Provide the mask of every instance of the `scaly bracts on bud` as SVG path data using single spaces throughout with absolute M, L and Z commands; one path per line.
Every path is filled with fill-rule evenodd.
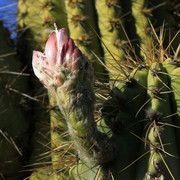
M 104 134 L 99 132 L 96 125 L 93 114 L 94 110 L 95 97 L 93 89 L 93 71 L 91 65 L 88 60 L 75 45 L 72 39 L 67 37 L 65 29 L 61 29 L 58 31 L 57 29 L 51 33 L 46 45 L 44 53 L 33 51 L 33 68 L 36 75 L 39 79 L 45 86 L 52 93 L 55 98 L 60 109 L 66 119 L 70 134 L 78 151 L 80 158 L 93 164 L 102 164 L 109 161 L 113 159 L 115 149 L 114 146 L 108 137 Z

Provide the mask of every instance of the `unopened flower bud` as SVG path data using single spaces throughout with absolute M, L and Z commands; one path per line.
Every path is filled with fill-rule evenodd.
M 33 69 L 35 74 L 43 84 L 47 87 L 54 86 L 58 87 L 58 86 L 62 85 L 63 81 L 63 77 L 61 77 L 63 73 L 61 72 L 64 67 L 64 69 L 66 68 L 69 73 L 73 73 L 78 71 L 79 65 L 78 67 L 79 61 L 87 61 L 86 57 L 85 57 L 75 45 L 73 40 L 67 37 L 66 30 L 63 28 L 58 31 L 59 30 L 52 31 L 46 43 L 45 48 L 45 52 L 43 53 L 37 51 L 33 51 Z

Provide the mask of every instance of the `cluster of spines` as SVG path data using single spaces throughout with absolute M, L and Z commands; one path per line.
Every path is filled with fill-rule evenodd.
M 155 28 L 156 26 L 157 28 L 157 31 L 161 31 L 160 30 L 158 27 L 164 25 L 164 26 L 166 30 L 164 34 L 163 41 L 163 46 L 166 47 L 170 44 L 173 49 L 173 50 L 177 49 L 179 44 L 180 38 L 178 30 L 178 25 L 176 17 L 176 13 L 177 1 L 163 0 L 159 0 L 155 2 L 152 2 L 151 7 L 150 7 L 152 11 L 151 11 L 152 16 L 156 17 L 156 19 L 152 18 L 152 20 L 151 20 Z M 171 51 L 170 48 L 169 51 Z

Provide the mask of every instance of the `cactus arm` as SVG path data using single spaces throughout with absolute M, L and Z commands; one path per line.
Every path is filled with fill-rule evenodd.
M 126 114 L 128 115 L 125 119 L 125 124 L 126 126 L 125 131 L 131 132 L 135 134 L 140 137 L 141 137 L 142 133 L 142 125 L 144 125 L 140 122 L 143 118 L 143 110 L 140 110 L 143 106 L 145 102 L 147 90 L 146 88 L 147 82 L 148 69 L 146 67 L 142 67 L 142 69 L 137 68 L 133 70 L 130 76 L 130 82 L 127 81 L 126 86 L 122 87 L 121 88 L 121 89 L 126 96 L 127 98 L 127 110 L 125 110 Z M 131 151 L 128 156 L 128 152 L 126 148 L 121 149 L 120 151 L 122 151 L 123 149 L 121 160 L 121 162 L 126 162 L 125 164 L 121 163 L 121 168 L 124 168 L 135 161 L 138 155 L 140 148 L 140 142 L 138 138 L 129 133 L 126 133 L 127 141 L 127 145 L 125 146 L 129 147 L 129 143 L 131 144 L 130 146 L 134 148 L 129 151 Z M 136 170 L 133 163 L 132 168 L 130 165 L 129 169 L 125 169 L 123 173 L 123 170 L 120 175 L 125 179 L 131 179 L 135 178 Z M 135 175 L 131 176 L 130 175 L 131 173 Z M 131 83 L 132 80 L 132 85 Z M 129 87 L 127 86 L 130 85 Z
M 176 122 L 177 126 L 180 127 L 180 90 L 179 92 L 180 88 L 180 69 L 178 66 L 177 68 L 173 70 L 172 74 L 171 85 L 172 89 L 174 92 L 174 98 L 176 102 L 177 113 L 177 117 Z M 180 139 L 180 132 L 178 128 L 177 130 L 178 138 L 178 143 Z M 180 150 L 180 144 L 179 146 L 179 152 Z

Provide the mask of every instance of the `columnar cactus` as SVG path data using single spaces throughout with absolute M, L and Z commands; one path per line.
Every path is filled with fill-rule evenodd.
M 179 37 L 175 35 L 178 27 L 177 18 L 176 0 L 169 2 L 160 0 L 153 2 L 142 0 L 137 1 L 133 0 L 124 1 L 110 0 L 37 0 L 18 0 L 18 43 L 17 49 L 19 57 L 24 65 L 28 64 L 29 82 L 29 90 L 31 94 L 27 95 L 22 88 L 24 81 L 17 81 L 22 76 L 13 79 L 13 86 L 8 86 L 11 75 L 4 74 L 4 66 L 11 66 L 10 70 L 21 71 L 17 62 L 12 64 L 10 58 L 0 61 L 2 73 L 0 78 L 2 86 L 0 90 L 3 104 L 1 112 L 0 130 L 1 134 L 0 159 L 6 166 L 0 169 L 0 177 L 11 179 L 21 179 L 21 174 L 16 172 L 22 170 L 22 164 L 28 164 L 28 168 L 33 171 L 27 179 L 33 180 L 42 179 L 49 179 L 53 180 L 62 179 L 84 179 L 91 180 L 95 179 L 136 180 L 178 179 L 180 175 L 178 170 L 179 164 L 180 147 L 178 143 L 180 139 L 179 122 L 180 118 L 179 83 L 179 66 L 178 51 Z M 13 138 L 15 145 L 22 147 L 18 140 L 22 141 L 21 134 L 28 139 L 28 132 L 31 136 L 26 161 L 21 162 L 17 153 L 21 149 L 6 144 L 15 133 L 18 137 Z M 26 105 L 30 110 L 26 116 L 30 121 L 31 128 L 27 132 L 27 124 L 21 109 L 15 102 L 24 102 L 23 95 L 38 102 Z M 33 48 L 40 51 L 33 51 L 33 69 L 36 75 L 48 91 L 41 85 L 32 73 L 31 57 Z M 14 115 L 6 114 L 3 110 L 8 108 Z M 6 162 L 17 162 L 13 167 Z M 171 35 L 176 36 L 171 43 Z M 7 157 L 3 150 L 9 152 Z M 164 23 L 163 30 L 159 27 Z M 11 126 L 14 131 L 8 130 Z M 8 77 L 8 83 L 4 84 Z M 4 142 L 5 137 L 9 139 Z M 20 96 L 15 97 L 15 93 Z M 57 27 L 62 28 L 58 31 Z
M 178 128 L 180 125 L 180 99 L 179 94 L 180 96 L 179 89 L 179 76 L 180 78 L 179 70 L 180 64 L 177 56 L 175 56 L 173 61 L 171 58 L 167 59 L 164 63 L 164 67 L 165 67 L 168 74 L 168 78 L 169 78 L 171 83 L 170 86 L 170 87 L 173 92 L 170 97 L 173 97 L 173 99 L 171 99 L 171 103 L 170 101 L 172 113 L 176 113 L 174 114 L 176 115 L 172 116 L 172 120 L 175 126 L 176 125 Z M 176 130 L 177 136 L 177 142 L 179 142 L 180 140 L 180 133 L 177 128 Z M 180 148 L 179 143 L 177 143 L 178 145 L 179 152 L 180 152 Z
M 169 179 L 175 177 L 177 178 L 179 175 L 179 171 L 173 167 L 179 166 L 178 151 L 178 147 L 175 145 L 177 144 L 175 132 L 175 128 L 171 127 L 173 123 L 172 118 L 172 111 L 170 105 L 170 99 L 171 89 L 169 85 L 168 75 L 167 77 L 166 71 L 161 63 L 153 63 L 149 72 L 148 77 L 148 97 L 150 101 L 148 108 L 150 108 L 146 110 L 146 117 L 149 122 L 147 133 L 148 146 L 150 146 L 150 155 L 148 165 L 148 169 L 146 175 L 146 179 L 155 178 L 164 179 L 165 177 Z M 172 145 L 168 145 L 169 142 Z M 167 175 L 169 172 L 169 176 Z
M 171 119 L 172 113 L 170 106 L 170 94 L 172 91 L 170 86 L 171 83 L 163 66 L 162 55 L 161 52 L 157 60 L 152 55 L 152 61 L 147 61 L 144 65 L 140 65 L 129 75 L 126 74 L 126 79 L 125 83 L 122 82 L 112 89 L 112 98 L 106 102 L 102 111 L 103 115 L 104 126 L 109 127 L 111 134 L 108 135 L 98 128 L 94 118 L 94 95 L 92 81 L 93 71 L 87 59 L 74 44 L 73 40 L 67 37 L 65 29 L 56 30 L 51 33 L 46 45 L 44 53 L 33 51 L 33 68 L 36 75 L 39 79 L 55 98 L 60 109 L 66 120 L 69 132 L 82 162 L 87 163 L 87 166 L 100 166 L 100 173 L 96 168 L 85 172 L 83 172 L 85 168 L 81 167 L 79 171 L 77 167 L 71 170 L 71 176 L 77 179 L 85 178 L 86 179 L 92 179 L 96 176 L 93 171 L 97 171 L 98 178 L 117 179 L 118 177 L 122 179 L 133 179 L 135 176 L 147 179 L 151 179 L 176 178 L 180 176 L 179 171 L 173 167 L 178 167 L 180 164 L 178 157 L 178 152 L 177 143 L 175 137 L 175 130 Z M 145 118 L 148 122 L 144 123 L 147 130 L 144 138 L 145 146 L 149 148 L 149 160 L 144 161 L 144 167 L 141 167 L 136 173 L 136 166 L 128 167 L 137 160 L 140 150 L 140 142 L 138 138 L 142 136 L 143 122 L 140 121 Z M 127 142 L 133 149 L 127 150 Z M 146 169 L 144 173 L 138 174 Z

